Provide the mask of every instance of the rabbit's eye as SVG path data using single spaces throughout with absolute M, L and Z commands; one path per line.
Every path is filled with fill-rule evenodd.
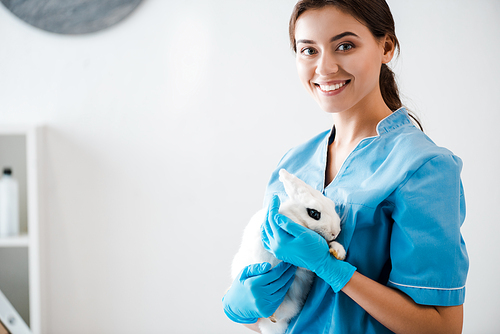
M 307 211 L 309 216 L 315 220 L 320 220 L 321 216 L 321 213 L 314 209 L 309 209 L 308 207 Z

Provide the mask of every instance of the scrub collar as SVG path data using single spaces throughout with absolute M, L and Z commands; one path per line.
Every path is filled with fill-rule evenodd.
M 380 121 L 377 126 L 377 131 L 379 135 L 384 134 L 382 133 L 387 133 L 403 125 L 407 124 L 411 124 L 407 111 L 403 106 L 385 118 Z
M 378 135 L 384 134 L 389 132 L 403 125 L 407 124 L 411 124 L 408 114 L 407 110 L 403 107 L 401 107 L 383 119 L 377 124 L 376 128 Z M 335 126 L 333 126 L 328 141 L 328 145 L 332 144 L 335 138 L 336 130 Z

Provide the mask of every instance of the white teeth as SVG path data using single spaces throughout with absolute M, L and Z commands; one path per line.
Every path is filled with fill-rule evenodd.
M 333 85 L 320 85 L 321 90 L 324 91 L 331 91 L 336 90 L 344 86 L 347 83 L 343 82 L 345 83 L 341 83 Z

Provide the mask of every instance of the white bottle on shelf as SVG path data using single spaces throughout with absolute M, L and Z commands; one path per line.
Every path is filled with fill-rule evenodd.
M 12 175 L 12 170 L 9 168 L 3 168 L 3 174 L 0 180 L 0 237 L 10 237 L 19 235 L 19 206 L 18 185 L 16 179 Z

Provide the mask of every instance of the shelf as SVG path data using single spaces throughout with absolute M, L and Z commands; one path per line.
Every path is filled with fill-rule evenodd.
M 0 168 L 7 166 L 13 168 L 13 174 L 18 181 L 19 189 L 19 201 L 20 235 L 15 237 L 0 237 L 0 289 L 9 302 L 29 328 L 29 334 L 41 334 L 40 272 L 39 235 L 39 210 L 38 205 L 39 191 L 38 184 L 39 148 L 41 132 L 38 126 L 28 124 L 22 125 L 0 124 Z M 17 333 L 13 329 L 11 333 Z
M 14 237 L 0 237 L 0 248 L 7 247 L 28 247 L 29 245 L 29 239 L 28 235 L 24 234 L 26 235 L 22 235 Z

